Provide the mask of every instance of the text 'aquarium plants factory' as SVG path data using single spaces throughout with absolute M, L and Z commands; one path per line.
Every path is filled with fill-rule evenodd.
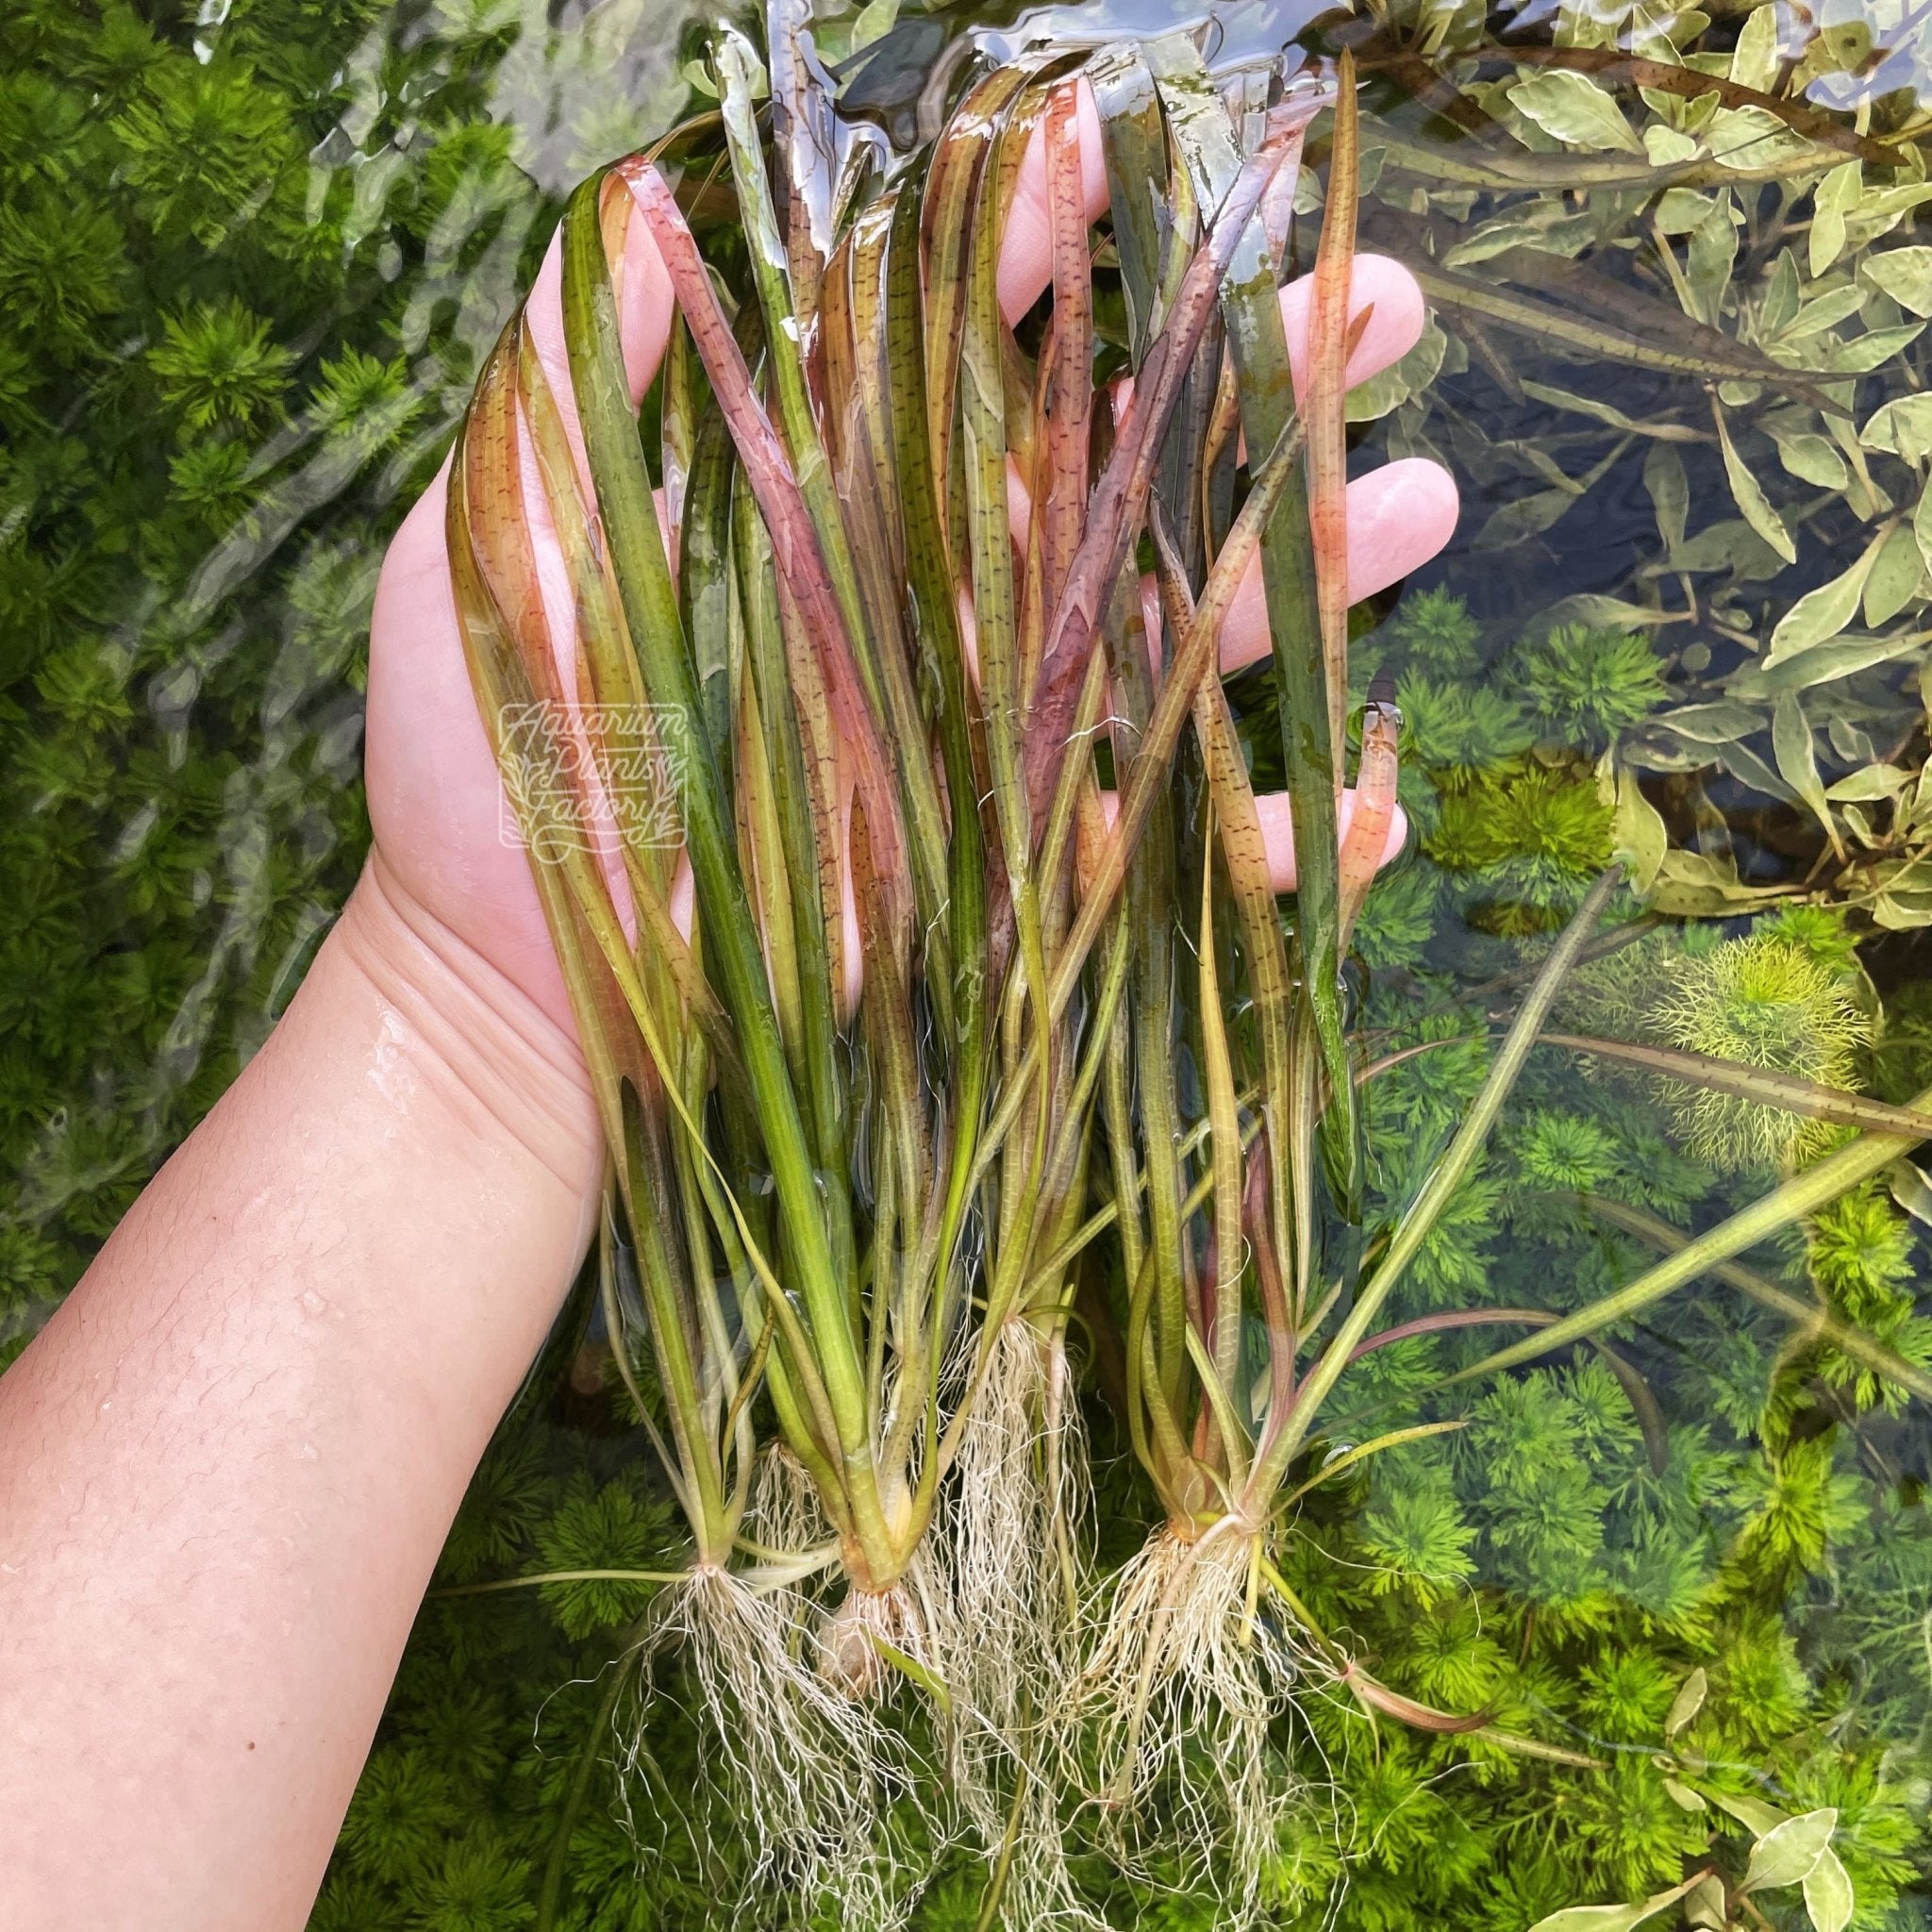
M 464 879 L 535 899 L 519 940 L 604 1146 L 568 1293 L 442 1543 L 308 1923 L 314 1932 L 1285 1927 L 1299 1932 L 1871 1932 L 1932 1924 L 1932 6 L 1922 0 L 1268 0 L 706 5 L 625 0 L 13 0 L 0 25 L 0 1365 L 27 1351 L 143 1185 L 276 1029 L 375 844 L 470 813 Z M 401 743 L 368 636 L 412 571 L 461 647 Z M 393 1341 L 431 1389 L 461 1305 Z M 490 751 L 467 790 L 425 748 L 458 729 Z

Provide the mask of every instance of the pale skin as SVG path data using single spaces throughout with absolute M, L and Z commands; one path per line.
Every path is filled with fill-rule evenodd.
M 304 1924 L 439 1549 L 471 1474 L 558 1310 L 591 1232 L 604 1156 L 568 1006 L 523 855 L 499 840 L 496 776 L 467 680 L 449 588 L 441 478 L 410 515 L 387 556 L 373 624 L 366 766 L 375 844 L 365 874 L 285 1018 L 240 1078 L 138 1201 L 61 1308 L 0 1384 L 0 1816 L 8 1824 L 4 1923 L 56 1932 L 292 1932 Z M 1350 485 L 1350 590 L 1359 598 L 1401 578 L 1446 542 L 1457 510 L 1448 475 L 1421 462 L 1391 465 Z M 1398 265 L 1364 258 L 1353 299 L 1375 309 L 1350 368 L 1357 380 L 1404 354 L 1422 325 L 1421 295 Z M 629 249 L 621 298 L 628 365 L 640 393 L 661 356 L 672 308 L 661 270 L 646 244 Z M 1001 296 L 1010 317 L 1024 311 L 1047 282 L 1042 171 L 1035 152 L 1002 261 Z M 565 397 L 555 247 L 532 302 L 540 348 Z M 1268 648 L 1257 582 L 1228 618 L 1223 661 L 1248 662 Z M 1091 213 L 1105 209 L 1091 100 L 1081 128 Z M 1285 815 L 1268 807 L 1276 882 L 1292 880 Z M 1306 301 L 1291 289 L 1283 300 L 1297 357 L 1306 337 Z

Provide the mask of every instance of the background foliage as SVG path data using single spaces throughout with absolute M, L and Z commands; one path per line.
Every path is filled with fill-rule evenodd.
M 380 546 L 441 453 L 482 352 L 528 275 L 570 181 L 665 125 L 688 96 L 676 23 L 633 0 L 560 12 L 513 1 L 238 0 L 230 7 L 21 0 L 0 21 L 0 1361 L 30 1335 L 156 1164 L 225 1085 L 286 1000 L 360 860 L 358 683 Z M 1482 1078 L 1491 1003 L 1620 842 L 1648 854 L 1667 908 L 1728 921 L 1659 927 L 1578 980 L 1568 1024 L 1723 1053 L 1747 1013 L 1776 1052 L 1899 1100 L 1928 1083 L 1932 1008 L 1909 931 L 1932 913 L 1923 691 L 1931 536 L 1923 149 L 1862 153 L 1577 68 L 1473 60 L 1447 109 L 1381 49 L 1473 56 L 1494 42 L 1480 8 L 1404 5 L 1356 24 L 1374 108 L 1370 242 L 1424 265 L 1436 320 L 1419 351 L 1357 408 L 1372 449 L 1441 453 L 1471 506 L 1448 558 L 1366 620 L 1357 663 L 1396 675 L 1416 852 L 1373 896 L 1359 934 L 1366 1019 L 1390 1048 L 1439 1041 L 1377 1082 L 1371 1120 L 1381 1200 L 1400 1201 Z M 1291 1580 L 1386 1683 L 1441 1709 L 1475 1710 L 1583 1765 L 1407 1731 L 1314 1686 L 1280 1739 L 1310 1784 L 1301 1821 L 1266 1876 L 1270 1913 L 1288 1925 L 1517 1927 L 1581 1899 L 1643 1897 L 1714 1857 L 1736 1874 L 1755 1834 L 1723 1801 L 1837 1811 L 1861 1926 L 1921 1923 L 1932 1601 L 1925 1422 L 1857 1364 L 1712 1286 L 1614 1341 L 1468 1396 L 1429 1386 L 1488 1347 L 1479 1331 L 1388 1347 L 1366 1363 L 1377 1426 L 1455 1416 L 1466 1429 L 1374 1458 L 1310 1496 Z M 604 1582 L 432 1598 L 420 1622 L 313 1923 L 331 1931 L 697 1925 L 732 1891 L 734 1840 L 667 1676 L 621 1794 L 597 1716 L 638 1694 L 613 1662 L 645 1587 Z M 1692 1226 L 1752 1196 L 1790 1147 L 1765 1115 L 1543 1053 L 1397 1309 L 1583 1305 L 1633 1274 L 1646 1252 L 1581 1203 L 1601 1196 Z M 441 1591 L 541 1571 L 675 1565 L 678 1528 L 578 1308 L 502 1429 L 443 1555 Z M 1637 21 L 1647 56 L 1745 85 L 1864 108 L 1840 129 L 1880 144 L 1918 110 L 1886 42 L 1818 35 L 1794 67 L 1761 10 Z M 1919 1224 L 1874 1184 L 1755 1265 L 1929 1363 Z M 858 51 L 855 87 L 889 120 L 910 118 L 950 29 L 876 0 L 830 22 L 828 52 Z M 1082 1873 L 1117 1924 L 1206 1924 L 1206 1903 L 1111 1878 L 1099 1859 Z M 1102 1461 L 1109 1545 L 1133 1546 L 1151 1510 L 1124 1458 Z M 965 1857 L 941 1870 L 920 1923 L 972 1926 L 984 1874 Z M 1265 670 L 1237 689 L 1238 709 L 1266 715 Z M 1561 36 L 1585 52 L 1611 38 L 1573 16 Z M 1764 1894 L 1766 1923 L 1791 1922 L 1797 1895 Z

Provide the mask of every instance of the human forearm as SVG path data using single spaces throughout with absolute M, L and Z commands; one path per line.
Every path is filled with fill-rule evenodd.
M 543 1335 L 583 1249 L 602 1155 L 575 1046 L 476 957 L 407 911 L 367 877 L 288 1015 L 241 1079 L 145 1192 L 69 1300 L 0 1386 L 0 1811 L 11 1824 L 5 1921 L 51 1928 L 275 1932 L 302 1924 L 442 1535 L 489 1434 Z

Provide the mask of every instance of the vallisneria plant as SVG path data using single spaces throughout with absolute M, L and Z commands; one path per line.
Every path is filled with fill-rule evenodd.
M 1235 587 L 1292 468 L 1285 450 L 1264 466 L 1213 567 L 1108 825 L 1091 745 L 1111 661 L 1095 647 L 1144 519 L 1161 441 L 1197 367 L 1218 291 L 1257 208 L 1280 210 L 1312 91 L 1268 115 L 1171 270 L 1170 306 L 1091 485 L 1091 348 L 1082 338 L 1088 237 L 1066 211 L 1078 184 L 1069 64 L 1008 67 L 968 95 L 924 170 L 865 200 L 869 152 L 841 140 L 791 8 L 776 8 L 771 36 L 774 147 L 791 156 L 782 231 L 753 106 L 761 76 L 749 45 L 726 33 L 714 46 L 719 117 L 587 182 L 564 217 L 563 302 L 583 464 L 522 322 L 510 325 L 479 382 L 454 467 L 449 530 L 470 659 L 572 993 L 611 1146 L 624 1247 L 610 1276 L 635 1271 L 656 1388 L 635 1391 L 693 1530 L 693 1563 L 654 1621 L 689 1635 L 764 1840 L 865 1920 L 885 1912 L 889 1885 L 869 1860 L 875 1807 L 908 1774 L 873 1701 L 899 1678 L 926 1692 L 969 1811 L 983 1810 L 982 1743 L 1025 1755 L 1024 1713 L 1052 1700 L 1050 1630 L 1074 1628 L 1081 1586 L 1064 1499 L 1075 1483 L 1064 1340 L 1091 1114 L 1126 972 L 1129 924 L 1115 904 Z M 997 262 L 1021 154 L 1042 126 L 1056 218 L 1054 339 L 1033 390 L 1010 397 Z M 661 403 L 669 539 L 625 387 L 614 295 L 627 238 L 642 232 L 664 265 L 682 317 Z M 751 260 L 750 288 L 732 314 L 696 244 L 686 206 L 728 170 Z M 808 1488 L 784 1508 L 761 1500 L 756 1429 L 766 1414 Z M 570 577 L 567 614 L 546 604 L 530 532 L 556 530 Z M 1008 461 L 1041 505 L 1022 569 L 1008 536 Z M 676 838 L 625 792 L 636 771 L 663 774 Z M 688 933 L 673 914 L 679 847 L 693 887 Z M 957 1469 L 951 1535 L 932 1541 L 942 1483 Z M 821 1607 L 798 1585 L 830 1570 L 843 1591 Z
M 1432 453 L 1463 484 L 1466 519 L 1441 562 L 1354 615 L 1351 697 L 1386 670 L 1401 714 L 1401 801 L 1416 835 L 1381 874 L 1341 972 L 1367 1147 L 1363 1274 L 1486 1079 L 1523 989 L 1616 846 L 1646 913 L 1585 947 L 1482 1156 L 1375 1319 L 1285 1480 L 1274 1561 L 1306 1618 L 1262 1576 L 1253 1641 L 1303 1654 L 1264 1761 L 1304 1781 L 1267 1850 L 1259 1910 L 1286 1932 L 1740 1925 L 1922 1916 L 1932 1524 L 1923 1500 L 1928 1320 L 1924 1158 L 1896 1161 L 1767 1241 L 1533 1360 L 1443 1387 L 1497 1343 L 1544 1336 L 1855 1136 L 1932 1079 L 1932 1005 L 1915 929 L 1932 916 L 1922 682 L 1931 604 L 1926 47 L 1912 3 L 1656 10 L 1565 0 L 1536 21 L 1425 0 L 1323 16 L 1303 44 L 1332 55 L 1346 39 L 1366 85 L 1361 244 L 1399 257 L 1424 283 L 1431 319 L 1415 352 L 1349 399 L 1357 458 Z M 384 543 L 428 481 L 560 211 L 560 189 L 718 91 L 708 13 L 637 0 L 562 8 L 240 0 L 230 8 L 24 1 L 0 8 L 1 894 L 10 921 L 1 1060 L 0 1364 L 52 1310 L 151 1170 L 230 1080 L 297 984 L 368 837 L 358 764 L 371 599 Z M 832 1924 L 841 1913 L 793 1822 L 858 1845 L 874 1800 L 827 1743 L 816 1809 L 744 1804 L 723 1766 L 803 1706 L 775 1660 L 782 1701 L 703 1707 L 708 1612 L 671 1649 L 696 1542 L 644 1420 L 676 1463 L 639 1263 L 622 1209 L 477 1476 L 407 1652 L 312 1924 L 315 1932 Z M 1084 1414 L 1097 1457 L 1065 1541 L 1011 1535 L 978 1596 L 1052 1643 L 1066 1686 L 1092 1626 L 1066 1631 L 1067 1567 L 1088 1605 L 1165 1514 L 1114 1410 L 1109 1304 L 1125 1303 L 1105 1120 L 1092 1131 L 1066 1237 L 1045 1241 L 1001 1336 L 1073 1375 L 1079 1406 L 998 1410 L 996 1363 L 962 1427 L 924 1547 L 953 1564 L 974 1457 L 1048 1521 L 1048 1447 Z M 941 1724 L 938 1699 L 878 1651 L 877 1703 L 819 1675 L 819 1619 L 843 1598 L 836 1563 L 804 1577 L 775 1553 L 819 1552 L 837 1537 L 783 1441 L 757 1355 L 757 1280 L 710 1260 L 743 1403 L 720 1395 L 722 1522 L 749 1472 L 734 1541 L 711 1539 L 770 1629 L 833 1696 L 811 1722 Z M 913 150 L 988 72 L 958 44 L 971 9 L 814 0 L 842 140 L 880 156 L 847 215 L 908 191 L 922 229 L 941 212 Z M 1207 1928 L 1222 1910 L 1158 1845 L 1162 1786 L 1138 1792 L 1146 1833 L 1124 1876 L 1096 1849 L 1091 1760 L 1055 1792 L 1045 1705 L 1015 1698 L 1012 1745 L 955 1664 L 941 1676 L 965 1747 L 1019 1834 L 1058 1804 L 1082 1903 L 1107 1924 Z M 641 420 L 692 641 L 770 541 L 687 334 Z M 980 1824 L 948 1849 L 894 1836 L 923 1932 L 1025 1924 L 1024 1848 L 982 1857 Z M 755 372 L 761 326 L 721 120 L 664 166 Z M 1195 1015 L 1199 875 L 1172 892 L 1183 1203 L 1211 1162 Z M 1192 189 L 1117 202 L 1087 238 L 1096 376 L 1129 366 L 1120 210 L 1151 208 L 1156 242 Z M 1260 1053 L 1241 958 L 1241 900 L 1217 859 L 1215 966 L 1253 1174 Z M 1009 337 L 994 323 L 1008 453 L 1034 465 L 1043 304 Z M 1230 681 L 1234 744 L 1257 789 L 1279 789 L 1277 691 L 1260 670 Z M 1279 18 L 1219 8 L 1215 89 L 1247 125 L 1260 95 L 1234 68 Z M 721 1141 L 752 1119 L 724 1024 L 699 1119 Z M 1349 1683 L 1392 1686 L 1413 1704 L 1489 1724 L 1430 1730 L 1349 1695 Z M 1193 824 L 1208 759 L 1190 715 L 1167 791 Z M 1325 151 L 1318 121 L 1298 180 L 1307 270 Z M 1721 974 L 1750 965 L 1755 1048 L 1717 1001 Z M 982 1216 L 963 1214 L 967 1297 L 984 1301 Z M 1083 1042 L 1110 927 L 1068 1008 Z M 1221 531 L 1242 500 L 1224 455 L 1209 485 Z M 1205 1194 L 1188 1224 L 1196 1279 L 1212 1279 Z M 1706 1094 L 1723 1132 L 1694 1160 L 1688 1111 Z M 1178 100 L 1167 56 L 1108 49 Z M 1158 474 L 1161 508 L 1190 570 L 1187 510 Z M 964 235 L 981 218 L 977 161 L 957 176 Z M 1410 1426 L 1462 1424 L 1346 1461 L 1351 1448 Z M 890 531 L 905 514 L 895 471 L 871 493 Z M 908 1761 L 895 1787 L 931 1794 L 946 1767 Z M 1834 1032 L 1852 1008 L 1874 1031 L 1845 1058 Z M 1089 475 L 1111 446 L 1110 408 L 1089 423 Z M 707 659 L 699 689 L 728 705 L 728 665 Z M 782 234 L 793 136 L 772 175 Z

